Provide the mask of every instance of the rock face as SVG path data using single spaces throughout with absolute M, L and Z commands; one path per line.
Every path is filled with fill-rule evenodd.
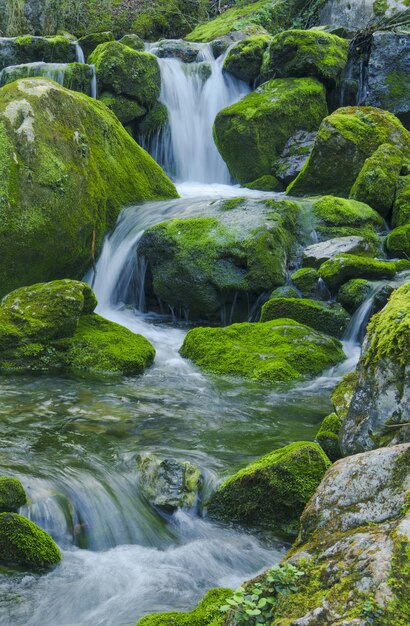
M 410 34 L 403 32 L 375 32 L 372 38 L 371 51 L 368 66 L 367 93 L 366 104 L 388 110 L 395 114 L 408 129 L 410 125 Z
M 215 119 L 214 134 L 216 144 L 233 177 L 242 183 L 252 182 L 264 175 L 275 175 L 275 161 L 282 153 L 289 139 L 298 131 L 316 131 L 327 112 L 325 87 L 313 78 L 289 78 L 268 81 L 237 103 L 220 111 Z
M 138 254 L 144 256 L 148 262 L 148 271 L 146 283 L 146 295 L 154 304 L 157 297 L 173 308 L 176 315 L 188 315 L 190 319 L 222 321 L 225 310 L 232 310 L 236 321 L 248 320 L 249 309 L 261 294 L 267 294 L 276 286 L 285 283 L 287 258 L 295 237 L 299 205 L 290 201 L 255 201 L 238 198 L 215 204 L 213 216 L 170 220 L 145 230 L 138 246 Z
M 403 156 L 408 156 L 410 148 L 410 134 L 396 117 L 390 113 L 369 107 L 348 107 L 339 109 L 323 120 L 316 137 L 314 147 L 304 168 L 297 178 L 289 186 L 287 192 L 292 195 L 306 195 L 331 194 L 347 198 L 367 159 L 383 144 L 390 144 L 403 152 Z
M 329 460 L 317 444 L 305 442 L 298 442 L 275 451 L 259 459 L 227 479 L 212 495 L 208 507 L 210 517 L 220 520 L 237 522 L 255 527 L 265 527 L 276 533 L 288 536 L 296 536 L 298 529 L 299 517 L 304 507 L 317 488 L 330 464 Z
M 347 417 L 343 423 L 340 442 L 343 454 L 348 455 L 367 450 L 371 450 L 378 446 L 410 440 L 410 363 L 409 359 L 410 349 L 410 284 L 406 284 L 394 292 L 385 308 L 373 318 L 369 325 L 363 346 L 361 358 L 357 370 L 357 381 Z
M 175 188 L 156 163 L 134 142 L 115 117 L 102 105 L 82 94 L 71 92 L 45 79 L 25 79 L 4 87 L 0 90 L 0 206 L 2 217 L 0 228 L 0 296 L 21 285 L 64 277 L 76 278 L 84 274 L 92 259 L 92 242 L 95 237 L 95 252 L 98 253 L 104 234 L 115 222 L 121 207 L 141 200 L 177 196 Z
M 97 303 L 94 294 L 86 284 L 70 280 L 61 280 L 18 289 L 6 296 L 0 303 L 0 372 L 56 372 L 64 371 L 88 373 L 124 374 L 128 375 L 141 374 L 147 366 L 152 364 L 156 351 L 146 339 L 117 324 L 108 321 L 93 313 Z
M 189 462 L 180 462 L 172 458 L 160 459 L 155 455 L 146 453 L 137 457 L 137 465 L 140 475 L 140 488 L 143 494 L 153 506 L 169 511 L 173 511 L 179 508 L 191 509 L 197 500 L 201 477 L 200 471 Z
M 224 328 L 196 328 L 188 332 L 180 352 L 182 356 L 189 358 L 196 364 L 207 371 L 224 375 L 230 375 L 268 383 L 275 383 L 303 378 L 317 374 L 345 358 L 339 341 L 289 319 L 280 319 L 268 322 L 235 324 Z
M 398 12 L 405 10 L 408 6 L 405 0 L 384 0 L 380 3 L 373 0 L 327 0 L 321 9 L 320 14 L 320 23 L 323 25 L 335 25 L 342 26 L 350 30 L 355 31 L 363 27 L 370 21 L 375 18 L 379 18 L 384 16 L 389 17 Z
M 61 560 L 61 554 L 56 544 L 48 534 L 35 524 L 27 519 L 15 513 L 0 513 L 0 560 L 3 564 L 24 566 L 35 571 L 51 567 L 57 565 Z

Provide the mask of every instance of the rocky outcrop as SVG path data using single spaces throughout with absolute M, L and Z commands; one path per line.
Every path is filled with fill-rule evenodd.
M 344 455 L 353 454 L 383 445 L 391 445 L 398 442 L 410 441 L 410 313 L 410 284 L 408 283 L 395 291 L 384 309 L 373 318 L 368 327 L 367 334 L 363 345 L 362 354 L 357 370 L 357 380 L 347 416 L 344 420 L 340 438 L 341 448 Z
M 400 11 L 406 10 L 408 7 L 406 0 L 385 0 L 381 1 L 369 0 L 326 0 L 320 11 L 320 23 L 323 25 L 335 25 L 342 26 L 351 31 L 355 31 L 360 28 L 362 28 L 371 20 L 383 17 L 389 17 Z

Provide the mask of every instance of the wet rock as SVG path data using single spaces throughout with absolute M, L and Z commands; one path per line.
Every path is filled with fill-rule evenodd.
M 181 40 L 174 40 L 170 39 L 168 40 L 162 40 L 153 46 L 150 51 L 159 58 L 173 58 L 178 59 L 185 63 L 192 63 L 197 61 L 204 47 L 202 44 L 188 42 Z
M 42 570 L 57 565 L 61 560 L 61 553 L 51 536 L 34 523 L 23 517 L 15 513 L 0 513 L 0 562 L 9 565 L 17 565 L 22 566 L 34 571 Z
M 144 51 L 145 47 L 145 44 L 142 38 L 135 34 L 125 34 L 119 41 L 120 43 L 138 51 Z
M 319 275 L 315 269 L 307 268 L 301 268 L 291 275 L 291 281 L 297 288 L 301 296 L 305 298 L 311 298 L 316 299 L 321 297 L 320 279 Z
M 198 468 L 187 461 L 181 462 L 172 458 L 162 459 L 153 454 L 143 453 L 137 459 L 137 465 L 140 476 L 139 484 L 142 493 L 153 506 L 163 509 L 173 511 L 179 508 L 191 509 L 196 503 L 201 483 L 201 474 Z
M 342 423 L 341 418 L 335 413 L 333 413 L 324 418 L 316 435 L 315 440 L 322 448 L 331 461 L 333 462 L 341 458 L 342 456 L 339 443 L 339 435 Z
M 51 37 L 39 37 L 27 35 L 13 38 L 0 37 L 0 71 L 8 66 L 34 62 L 38 62 L 71 63 L 76 61 L 76 49 L 74 44 L 71 40 L 64 36 L 59 35 Z
M 403 226 L 398 227 L 391 231 L 388 236 L 386 240 L 386 247 L 388 251 L 393 257 L 399 258 L 410 259 L 410 223 Z
M 285 186 L 290 184 L 302 170 L 308 159 L 313 147 L 317 132 L 297 131 L 287 142 L 283 151 L 275 163 L 275 171 L 276 175 Z
M 364 237 L 352 235 L 347 237 L 340 237 L 317 243 L 307 247 L 303 253 L 303 265 L 314 268 L 319 268 L 322 263 L 341 254 L 353 254 L 357 256 L 373 257 L 377 252 L 377 247 Z
M 253 85 L 260 75 L 264 53 L 268 47 L 273 38 L 268 35 L 256 35 L 258 36 L 248 37 L 231 48 L 224 62 L 224 70 L 228 72 L 237 78 Z
M 84 36 L 79 39 L 78 43 L 83 51 L 86 60 L 89 56 L 95 49 L 98 45 L 112 41 L 116 41 L 115 40 L 113 33 L 109 31 L 104 32 L 91 33 Z
M 28 501 L 23 487 L 20 481 L 14 478 L 4 477 L 0 477 L 0 512 L 15 512 Z
M 368 280 L 359 278 L 357 279 L 351 279 L 340 288 L 337 294 L 337 301 L 348 311 L 352 314 L 368 299 L 374 290 L 374 283 Z
M 383 17 L 390 17 L 398 12 L 406 9 L 407 5 L 406 0 L 384 0 L 379 2 L 372 0 L 327 0 L 321 8 L 319 16 L 320 24 L 328 24 L 341 26 L 351 31 L 355 31 L 365 26 L 371 20 Z
M 351 255 L 345 254 L 330 259 L 321 265 L 319 269 L 319 274 L 331 291 L 335 291 L 346 282 L 354 278 L 362 278 L 371 280 L 380 279 L 392 279 L 396 275 L 397 267 L 395 263 Z

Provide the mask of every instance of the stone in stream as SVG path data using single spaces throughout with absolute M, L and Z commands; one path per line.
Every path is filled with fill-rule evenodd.
M 12 512 L 16 511 L 27 502 L 27 499 L 25 491 L 20 481 L 14 478 L 1 476 L 0 479 L 0 512 Z
M 64 63 L 71 63 L 77 60 L 76 48 L 74 42 L 62 35 L 58 35 L 50 37 L 42 37 L 26 35 L 12 38 L 0 37 L 0 70 L 9 66 L 35 62 Z
M 397 263 L 384 261 L 362 257 L 350 254 L 343 254 L 330 259 L 321 265 L 319 269 L 319 274 L 331 291 L 337 291 L 341 285 L 354 278 L 359 278 L 372 280 L 383 279 L 392 279 L 401 268 Z
M 201 482 L 201 474 L 198 468 L 187 461 L 181 462 L 172 458 L 161 459 L 154 454 L 144 453 L 137 458 L 137 467 L 140 475 L 139 484 L 142 493 L 153 506 L 170 511 L 180 508 L 189 509 L 193 508 L 197 500 Z
M 197 607 L 190 612 L 185 613 L 171 612 L 148 615 L 142 618 L 137 622 L 137 626 L 223 626 L 225 619 L 225 615 L 221 612 L 221 608 L 228 598 L 232 597 L 232 589 L 222 588 L 218 588 L 208 591 Z
M 15 513 L 0 513 L 0 562 L 7 565 L 17 565 L 35 571 L 40 571 L 57 565 L 61 560 L 61 554 L 59 549 L 49 534 L 29 520 Z
M 410 259 L 410 223 L 405 225 L 397 227 L 390 232 L 387 237 L 386 242 L 386 247 L 389 253 L 394 257 L 399 258 Z
M 303 252 L 303 265 L 309 267 L 318 268 L 326 261 L 340 254 L 353 254 L 359 256 L 367 256 L 372 257 L 376 255 L 377 251 L 377 246 L 366 238 L 356 235 L 350 235 L 352 236 L 334 238 L 308 246 Z
M 106 31 L 104 32 L 90 33 L 82 37 L 77 41 L 83 51 L 86 60 L 90 54 L 95 50 L 95 48 L 101 44 L 106 43 L 111 41 L 115 41 L 114 34 L 110 31 Z
M 262 34 L 249 37 L 238 43 L 229 50 L 224 63 L 224 70 L 228 72 L 237 78 L 253 85 L 260 76 L 264 54 L 272 40 L 271 36 Z
M 372 319 L 368 327 L 357 372 L 357 379 L 348 412 L 343 423 L 340 440 L 342 452 L 347 455 L 373 449 L 382 445 L 387 445 L 410 440 L 410 282 L 393 292 L 386 307 Z

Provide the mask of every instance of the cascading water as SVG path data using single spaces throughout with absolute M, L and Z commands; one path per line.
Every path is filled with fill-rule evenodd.
M 159 58 L 161 77 L 161 102 L 168 108 L 169 122 L 168 127 L 161 132 L 160 136 L 153 137 L 148 147 L 153 156 L 176 181 L 193 181 L 203 183 L 214 183 L 229 184 L 231 180 L 230 174 L 215 145 L 212 133 L 212 128 L 215 117 L 221 109 L 234 103 L 251 90 L 246 84 L 223 72 L 223 64 L 227 53 L 215 59 L 210 44 L 203 44 L 195 63 L 187 63 L 175 58 Z M 146 48 L 155 55 L 156 45 Z

